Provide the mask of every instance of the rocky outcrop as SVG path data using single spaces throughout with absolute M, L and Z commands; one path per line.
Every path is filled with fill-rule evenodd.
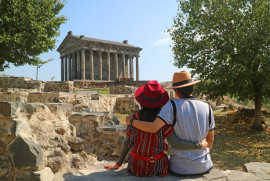
M 76 137 L 76 130 L 69 122 L 67 118 L 71 113 L 72 105 L 62 104 L 56 105 L 51 103 L 47 104 L 38 103 L 0 102 L 0 106 L 4 107 L 0 111 L 0 164 L 0 180 L 50 180 L 47 177 L 53 178 L 53 174 L 65 167 L 76 168 L 76 165 L 79 165 L 78 168 L 85 168 L 95 162 L 96 158 L 92 156 L 85 157 L 83 152 L 83 139 Z M 73 161 L 76 156 L 76 162 Z M 78 162 L 80 164 L 74 164 Z

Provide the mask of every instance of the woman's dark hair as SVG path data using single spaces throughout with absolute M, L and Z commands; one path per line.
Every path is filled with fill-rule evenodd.
M 139 112 L 139 113 L 141 119 L 140 120 L 142 121 L 153 122 L 155 119 L 158 113 L 160 112 L 161 108 L 162 107 L 155 108 L 143 107 Z
M 190 86 L 184 87 L 176 89 L 180 94 L 184 96 L 189 96 L 193 91 L 193 87 L 195 86 L 192 85 Z

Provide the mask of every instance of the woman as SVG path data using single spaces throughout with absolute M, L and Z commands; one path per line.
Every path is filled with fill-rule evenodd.
M 122 164 L 127 153 L 131 148 L 131 152 L 128 161 L 128 170 L 132 175 L 141 176 L 139 177 L 148 176 L 165 176 L 168 171 L 168 157 L 165 152 L 168 148 L 167 144 L 165 140 L 166 136 L 171 145 L 176 148 L 181 149 L 206 149 L 207 145 L 206 141 L 199 143 L 184 142 L 177 139 L 172 126 L 167 124 L 161 128 L 158 132 L 154 133 L 150 133 L 144 132 L 132 126 L 132 120 L 131 125 L 127 127 L 126 131 L 126 135 L 127 135 L 123 144 L 121 154 L 116 164 L 112 165 L 108 165 L 104 166 L 107 170 L 119 168 Z M 161 86 L 157 81 L 150 81 L 144 85 L 138 88 L 135 92 L 135 99 L 139 102 L 142 107 L 142 109 L 133 115 L 133 119 L 152 122 L 160 111 L 162 106 L 170 99 L 167 93 Z

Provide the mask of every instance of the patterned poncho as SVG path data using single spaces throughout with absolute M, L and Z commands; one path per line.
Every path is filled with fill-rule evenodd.
M 132 126 L 128 126 L 126 130 L 126 134 L 130 137 L 130 142 L 129 146 L 132 152 L 136 153 L 135 154 L 147 157 L 153 157 L 167 150 L 168 148 L 167 144 L 164 138 L 168 136 L 173 132 L 173 127 L 167 124 L 161 128 L 158 132 L 154 133 L 150 133 L 144 132 Z M 142 177 L 145 176 L 165 176 L 168 171 L 168 159 L 167 154 L 164 154 L 162 158 L 153 162 L 136 159 L 129 155 L 128 164 L 128 170 L 131 174 Z M 134 119 L 140 120 L 139 113 L 138 111 L 137 113 L 133 115 Z

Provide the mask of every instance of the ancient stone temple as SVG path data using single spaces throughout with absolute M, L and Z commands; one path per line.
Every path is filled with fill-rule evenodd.
M 61 60 L 61 81 L 76 80 L 82 80 L 105 81 L 113 81 L 119 78 L 123 78 L 127 80 L 134 80 L 134 63 L 133 61 L 135 57 L 136 63 L 136 81 L 139 81 L 139 54 L 142 48 L 138 47 L 128 44 L 128 40 L 124 40 L 123 43 L 111 41 L 97 39 L 85 37 L 83 35 L 79 36 L 73 35 L 71 31 L 70 31 L 61 44 L 57 50 L 60 54 Z

